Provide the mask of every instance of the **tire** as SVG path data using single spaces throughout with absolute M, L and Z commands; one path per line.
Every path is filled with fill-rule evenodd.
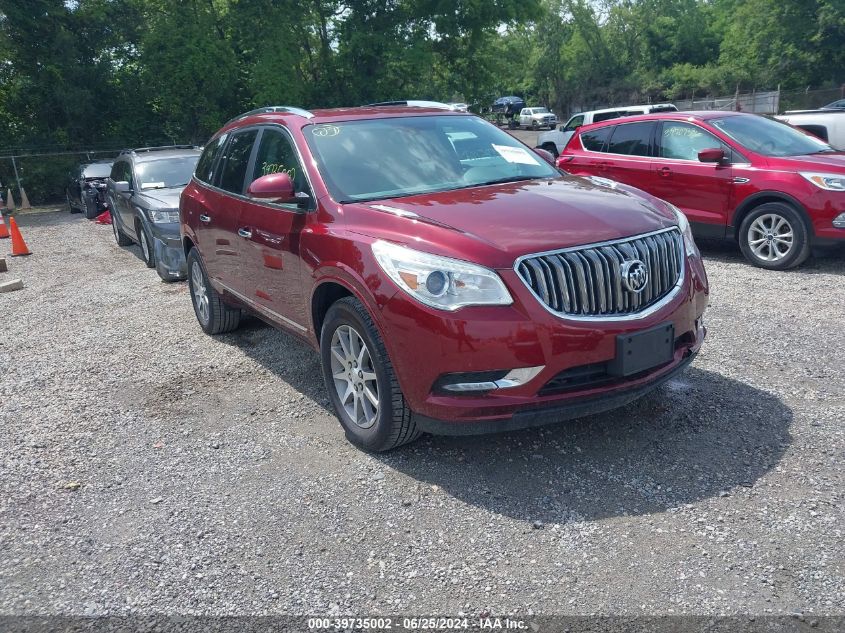
M 801 213 L 789 204 L 782 202 L 768 202 L 755 208 L 742 220 L 738 238 L 740 247 L 745 257 L 756 266 L 771 270 L 785 270 L 800 265 L 809 257 L 811 250 L 809 230 Z
M 119 220 L 116 213 L 111 213 L 112 223 L 113 232 L 115 237 L 116 243 L 120 246 L 128 246 L 132 244 L 132 240 L 123 233 L 119 226 Z
M 532 120 L 531 124 L 531 128 L 533 131 L 537 131 L 539 128 L 539 126 L 536 120 Z
M 188 283 L 194 312 L 201 327 L 206 334 L 213 335 L 230 332 L 236 329 L 240 325 L 241 310 L 227 305 L 223 301 L 221 295 L 211 286 L 203 263 L 196 248 L 192 248 L 188 255 L 187 261 L 188 269 Z
M 559 153 L 555 144 L 550 142 L 542 144 L 541 148 L 545 150 L 550 152 L 555 158 L 559 158 Z
M 412 413 L 405 400 L 383 342 L 368 312 L 360 301 L 352 297 L 346 297 L 334 303 L 327 312 L 320 338 L 320 351 L 325 385 L 336 414 L 349 441 L 364 450 L 378 452 L 387 451 L 415 440 L 422 433 L 415 425 Z M 356 376 L 357 365 L 349 367 L 348 362 L 351 357 L 363 360 Z M 356 349 L 350 337 L 357 334 L 359 345 Z M 343 401 L 341 391 L 350 395 L 352 399 Z M 353 372 L 339 378 L 334 377 L 347 371 Z M 375 394 L 377 406 L 373 407 L 372 398 Z M 351 346 L 351 354 L 346 354 L 346 348 Z M 375 377 L 367 379 L 368 374 Z
M 96 218 L 99 214 L 96 201 L 85 195 L 84 204 L 84 214 L 87 219 L 92 219 Z
M 78 211 L 73 205 L 69 195 L 66 191 L 66 202 L 68 209 L 69 213 L 74 214 L 72 213 L 77 213 Z
M 137 220 L 136 228 L 136 232 L 138 236 L 138 242 L 141 249 L 143 260 L 148 268 L 155 268 L 156 263 L 155 262 L 154 243 L 147 230 L 141 222 Z

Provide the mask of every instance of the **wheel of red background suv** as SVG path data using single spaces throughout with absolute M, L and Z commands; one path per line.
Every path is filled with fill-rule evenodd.
M 220 295 L 210 284 L 204 266 L 197 250 L 193 248 L 189 253 L 187 260 L 188 272 L 188 281 L 192 302 L 197 319 L 204 332 L 211 335 L 229 332 L 237 328 L 240 322 L 241 313 L 240 309 L 229 306 L 224 303 Z
M 809 231 L 799 211 L 787 203 L 779 202 L 763 203 L 754 209 L 744 218 L 739 231 L 739 242 L 741 250 L 747 259 L 759 267 L 774 270 L 783 270 L 800 265 L 810 256 Z
M 368 312 L 360 301 L 351 296 L 337 301 L 330 307 L 323 324 L 320 341 L 322 368 L 329 397 L 349 441 L 368 451 L 386 451 L 412 441 L 420 435 L 400 388 L 383 342 Z

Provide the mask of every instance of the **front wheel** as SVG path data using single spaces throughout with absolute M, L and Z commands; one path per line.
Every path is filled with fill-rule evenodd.
M 420 434 L 414 423 L 412 413 L 405 400 L 383 342 L 368 312 L 360 301 L 352 297 L 346 297 L 333 304 L 327 313 L 321 333 L 320 344 L 321 358 L 325 384 L 336 414 L 349 440 L 354 444 L 366 450 L 379 452 L 389 450 L 416 439 Z
M 139 239 L 139 244 L 141 248 L 143 258 L 145 263 L 148 268 L 155 268 L 155 256 L 152 244 L 152 239 L 150 238 L 146 229 L 142 223 L 138 222 L 137 227 L 137 232 Z
M 117 244 L 120 246 L 127 246 L 132 244 L 132 240 L 123 233 L 119 226 L 119 219 L 116 213 L 111 213 L 111 217 L 114 236 Z
M 808 229 L 799 212 L 789 204 L 780 202 L 770 202 L 759 206 L 746 216 L 741 225 L 739 233 L 739 243 L 744 256 L 751 262 L 760 267 L 772 270 L 783 270 L 797 266 L 804 262 L 810 255 L 810 242 Z
M 540 147 L 550 152 L 557 159 L 559 155 L 556 145 L 553 143 L 545 143 Z
M 537 131 L 539 128 L 538 122 L 535 120 L 533 120 L 531 124 L 531 126 L 532 130 Z

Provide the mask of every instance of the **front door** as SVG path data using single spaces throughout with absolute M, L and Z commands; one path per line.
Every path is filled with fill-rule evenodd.
M 239 222 L 240 248 L 244 267 L 248 272 L 244 277 L 246 285 L 245 294 L 271 317 L 303 332 L 308 321 L 300 275 L 300 233 L 308 217 L 305 209 L 293 204 L 278 204 L 253 199 L 244 202 Z M 307 180 L 290 136 L 283 127 L 273 126 L 262 129 L 248 183 L 264 175 L 283 172 L 290 176 L 296 192 L 311 195 Z
M 713 236 L 724 236 L 732 192 L 732 168 L 730 164 L 703 163 L 698 160 L 698 152 L 704 149 L 722 148 L 729 157 L 731 149 L 709 132 L 694 124 L 677 121 L 664 121 L 658 135 L 658 153 L 653 162 L 652 185 L 644 187 L 648 192 L 677 206 L 688 216 L 698 234 Z
M 243 276 L 251 274 L 244 268 L 240 245 L 241 238 L 237 234 L 238 224 L 243 208 L 247 173 L 259 129 L 251 128 L 234 134 L 225 145 L 215 168 L 217 172 L 212 175 L 212 184 L 216 189 L 206 190 L 197 228 L 201 249 L 210 278 L 215 282 L 236 293 L 243 294 L 245 286 Z

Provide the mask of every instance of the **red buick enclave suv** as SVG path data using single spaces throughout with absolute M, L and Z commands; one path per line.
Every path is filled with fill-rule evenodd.
M 710 111 L 706 112 L 677 112 L 629 117 L 581 127 L 564 148 L 557 165 L 573 174 L 598 176 L 634 186 L 678 206 L 689 217 L 695 236 L 737 240 L 745 257 L 762 268 L 781 270 L 796 266 L 807 259 L 813 246 L 845 245 L 845 154 L 806 132 L 763 116 L 741 113 Z
M 180 212 L 192 300 L 200 325 L 209 335 L 234 330 L 244 309 L 309 341 L 320 352 L 325 385 L 348 439 L 369 450 L 386 450 L 416 438 L 421 432 L 464 434 L 519 428 L 607 410 L 628 403 L 682 370 L 694 358 L 706 334 L 701 320 L 708 298 L 708 282 L 685 218 L 675 207 L 636 189 L 564 175 L 505 132 L 475 116 L 440 110 L 393 106 L 309 111 L 284 107 L 265 108 L 233 119 L 207 143 L 192 180 L 182 195 Z

